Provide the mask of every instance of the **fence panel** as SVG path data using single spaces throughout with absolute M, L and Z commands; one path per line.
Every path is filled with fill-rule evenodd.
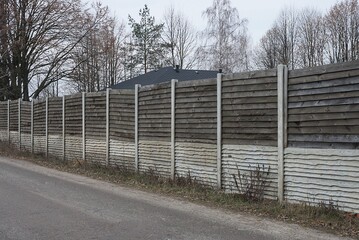
M 86 151 L 86 160 L 104 165 L 106 164 L 106 92 L 101 92 L 97 93 L 86 93 L 85 110 L 85 121 Z
M 62 129 L 63 131 L 62 112 L 63 111 L 62 102 L 63 101 L 62 97 L 57 97 L 53 98 L 49 98 L 48 103 L 48 151 L 49 155 L 52 155 L 62 159 L 63 156 L 63 136 Z
M 268 187 L 265 193 L 267 197 L 275 198 L 277 195 L 278 175 L 277 160 L 277 74 L 276 70 L 268 70 L 244 73 L 224 75 L 222 83 L 222 140 L 223 144 L 222 149 L 222 181 L 225 191 L 234 192 L 238 191 L 235 185 L 235 177 L 238 181 L 238 170 L 243 174 L 249 174 L 248 170 L 252 170 L 259 165 L 267 170 L 269 167 Z
M 284 191 L 286 199 L 290 201 L 321 202 L 328 203 L 332 201 L 338 204 L 342 210 L 359 212 L 359 186 L 359 129 L 358 125 L 359 119 L 359 61 L 291 71 L 289 72 L 288 95 L 288 147 L 285 151 L 284 172 Z
M 359 65 L 350 63 L 341 65 L 333 65 L 304 70 L 298 70 L 289 72 L 288 101 L 288 143 L 290 147 L 349 149 L 359 149 Z
M 6 101 L 2 101 L 4 102 L 0 102 L 0 141 L 7 141 L 8 139 L 8 102 Z
M 21 138 L 21 148 L 27 151 L 31 151 L 31 102 L 25 101 L 21 101 L 21 116 L 20 114 L 21 120 L 20 128 Z
M 153 171 L 164 176 L 169 177 L 171 172 L 171 91 L 171 84 L 168 83 L 140 88 L 139 93 L 139 113 L 138 117 L 139 141 L 139 170 L 144 172 L 147 171 Z
M 110 90 L 110 120 L 109 124 L 110 126 L 110 150 L 109 148 L 110 155 L 109 160 L 109 164 L 113 166 L 134 170 L 135 168 L 134 136 L 135 132 L 135 98 L 133 90 Z
M 196 81 L 180 82 L 176 86 L 175 99 L 175 172 L 180 176 L 185 176 L 189 174 L 193 178 L 205 184 L 212 186 L 216 186 L 217 182 L 217 96 L 217 83 L 216 79 L 208 79 Z
M 36 153 L 45 153 L 46 135 L 46 103 L 45 99 L 43 99 L 34 102 L 34 133 L 33 131 L 34 151 Z
M 82 159 L 82 153 L 83 149 L 82 140 L 82 94 L 78 94 L 70 96 L 66 96 L 65 101 L 65 160 L 78 160 Z
M 140 88 L 138 101 L 139 171 L 153 170 L 164 177 L 171 177 L 171 138 L 175 139 L 175 173 L 180 176 L 188 176 L 210 186 L 217 185 L 217 130 L 217 110 L 221 109 L 222 121 L 221 169 L 222 175 L 222 187 L 228 192 L 236 192 L 234 177 L 239 171 L 245 173 L 259 165 L 269 168 L 269 185 L 265 196 L 271 198 L 277 197 L 278 183 L 284 182 L 284 199 L 291 202 L 337 202 L 343 210 L 359 212 L 359 181 L 359 61 L 290 71 L 288 82 L 288 92 L 283 91 L 284 102 L 279 98 L 281 107 L 278 112 L 278 99 L 277 70 L 269 70 L 223 75 L 221 85 L 221 108 L 217 109 L 217 79 L 210 79 L 182 82 L 177 82 L 175 90 L 175 130 L 175 135 L 171 136 L 171 83 L 148 86 Z M 85 94 L 85 134 L 86 158 L 93 162 L 106 163 L 107 157 L 111 166 L 135 169 L 135 95 L 133 90 L 111 90 L 108 105 L 106 92 Z M 82 159 L 83 149 L 83 101 L 81 94 L 65 97 L 65 155 L 68 160 Z M 63 145 L 62 98 L 49 98 L 48 103 L 48 153 L 62 158 Z M 21 126 L 19 130 L 19 101 L 10 101 L 10 142 L 18 146 L 20 129 L 23 149 L 29 150 L 31 127 L 31 105 L 27 102 L 21 102 Z M 40 100 L 34 103 L 34 149 L 36 153 L 45 153 L 46 101 Z M 0 140 L 8 141 L 8 102 L 0 102 Z M 278 172 L 278 155 L 284 162 L 284 180 Z M 278 127 L 278 113 L 284 121 L 284 125 Z M 288 115 L 280 113 L 287 104 Z M 279 146 L 284 145 L 284 155 L 277 145 L 279 141 Z M 278 142 L 278 130 L 282 132 L 281 137 Z M 109 123 L 109 137 L 107 133 L 107 123 Z

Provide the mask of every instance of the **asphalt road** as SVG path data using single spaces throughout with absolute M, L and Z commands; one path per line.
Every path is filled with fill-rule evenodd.
M 333 236 L 297 226 L 248 216 L 229 213 L 166 197 L 126 188 L 120 186 L 75 175 L 41 167 L 27 162 L 0 157 L 0 240 L 19 239 L 23 240 L 40 239 L 52 240 L 61 239 L 181 239 L 257 239 L 303 239 L 307 240 L 312 239 L 340 239 Z

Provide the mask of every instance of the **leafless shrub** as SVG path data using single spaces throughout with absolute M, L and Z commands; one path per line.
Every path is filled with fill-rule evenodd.
M 236 188 L 246 201 L 255 202 L 262 201 L 264 196 L 264 192 L 268 184 L 268 178 L 270 170 L 270 165 L 267 169 L 264 165 L 258 165 L 254 168 L 249 164 L 249 171 L 242 173 L 239 169 L 237 164 L 237 175 L 235 174 L 232 175 L 234 179 Z

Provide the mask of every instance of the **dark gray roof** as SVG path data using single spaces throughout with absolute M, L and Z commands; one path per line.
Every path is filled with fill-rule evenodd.
M 119 83 L 110 87 L 113 89 L 134 89 L 136 84 L 141 84 L 141 86 L 156 84 L 171 81 L 171 79 L 176 79 L 179 81 L 197 80 L 201 79 L 216 78 L 218 71 L 200 70 L 194 70 L 180 69 L 176 70 L 175 68 L 171 67 L 164 67 L 133 78 Z

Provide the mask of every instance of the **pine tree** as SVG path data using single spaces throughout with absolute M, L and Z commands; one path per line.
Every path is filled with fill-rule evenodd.
M 161 37 L 163 26 L 163 24 L 155 24 L 155 19 L 152 15 L 151 17 L 149 8 L 145 4 L 144 8 L 139 11 L 139 15 L 141 18 L 138 24 L 129 14 L 129 25 L 131 26 L 133 39 L 134 40 L 133 45 L 136 66 L 138 64 L 145 73 L 152 69 L 155 69 L 161 67 L 163 59 L 164 50 L 161 41 Z

